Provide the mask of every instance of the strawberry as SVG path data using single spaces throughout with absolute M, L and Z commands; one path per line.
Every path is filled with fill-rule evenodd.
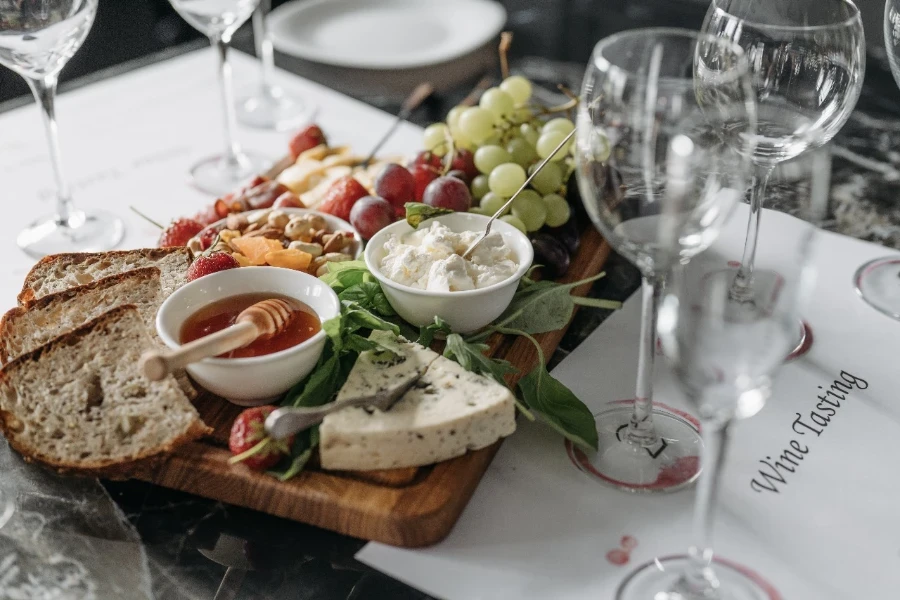
M 435 169 L 425 164 L 416 164 L 411 169 L 415 185 L 415 202 L 422 202 L 425 189 L 431 182 L 439 176 L 439 172 Z
M 323 201 L 318 210 L 334 215 L 346 221 L 349 221 L 351 208 L 360 199 L 370 194 L 352 175 L 347 175 L 336 180 L 327 191 Z
M 260 471 L 268 469 L 275 465 L 284 456 L 289 454 L 294 438 L 292 436 L 284 440 L 275 440 L 267 436 L 264 425 L 266 417 L 278 407 L 271 405 L 266 405 L 247 409 L 240 413 L 233 423 L 229 438 L 229 448 L 234 456 L 228 461 L 231 463 L 242 462 L 251 469 Z
M 297 195 L 290 191 L 286 191 L 276 198 L 273 204 L 273 208 L 279 209 L 282 208 L 305 208 L 305 204 L 301 201 Z
M 201 249 L 205 251 L 210 248 L 217 237 L 219 233 L 216 229 L 212 227 L 205 229 L 197 236 L 200 241 L 201 245 Z
M 186 246 L 191 238 L 198 234 L 205 226 L 193 219 L 185 218 L 181 218 L 174 221 L 167 227 L 163 231 L 158 242 L 158 247 L 165 247 Z
M 297 133 L 289 142 L 289 148 L 291 156 L 295 158 L 305 151 L 320 145 L 327 144 L 327 141 L 322 131 L 318 126 L 313 124 L 306 127 Z
M 239 263 L 232 255 L 225 252 L 217 251 L 208 254 L 204 254 L 200 256 L 192 263 L 187 272 L 187 279 L 189 282 L 210 274 L 229 269 L 241 267 Z
M 210 225 L 222 218 L 218 214 L 214 205 L 210 205 L 197 213 L 193 218 L 197 222 L 204 226 Z

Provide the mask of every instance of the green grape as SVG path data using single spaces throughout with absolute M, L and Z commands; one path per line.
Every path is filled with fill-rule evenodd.
M 486 216 L 492 216 L 493 214 L 494 213 L 489 213 L 485 211 L 486 210 L 479 206 L 474 206 L 470 208 L 468 212 Z
M 519 164 L 508 162 L 495 167 L 489 175 L 489 186 L 491 191 L 501 196 L 509 198 L 524 184 L 526 177 L 525 170 Z
M 529 80 L 521 76 L 510 76 L 503 81 L 500 85 L 500 89 L 504 91 L 511 96 L 515 103 L 519 105 L 526 103 L 530 99 L 532 92 L 532 86 Z
M 541 194 L 549 194 L 557 192 L 562 184 L 562 172 L 560 168 L 557 164 L 550 162 L 543 167 L 535 176 L 531 181 L 530 185 Z M 529 173 L 533 173 L 537 166 L 536 164 L 529 169 Z
M 574 123 L 567 118 L 562 117 L 552 119 L 545 124 L 542 129 L 542 133 L 546 133 L 552 131 L 558 131 L 564 136 L 569 134 L 575 127 Z
M 498 88 L 494 87 L 487 90 L 482 94 L 479 103 L 480 107 L 489 111 L 497 118 L 510 116 L 514 113 L 515 104 L 512 97 L 507 93 Z
M 430 151 L 439 156 L 443 156 L 449 149 L 447 139 L 449 132 L 448 126 L 443 123 L 434 123 L 425 129 L 423 135 L 424 149 Z
M 474 199 L 480 200 L 489 192 L 488 175 L 480 174 L 473 179 L 471 185 L 471 191 Z
M 517 217 L 513 215 L 505 215 L 500 217 L 500 221 L 501 220 L 510 225 L 514 227 L 523 233 L 528 233 L 525 224 Z
M 532 125 L 527 123 L 523 123 L 519 128 L 521 137 L 526 140 L 531 146 L 535 145 L 538 139 L 540 134 L 538 130 Z
M 517 107 L 512 115 L 512 119 L 514 123 L 526 123 L 531 120 L 533 115 L 531 109 L 527 107 Z
M 446 123 L 450 128 L 452 130 L 458 126 L 460 115 L 469 107 L 465 106 L 455 106 L 449 111 L 446 119 Z
M 524 167 L 534 162 L 537 157 L 534 147 L 522 138 L 513 138 L 507 145 L 507 151 L 510 155 L 513 161 Z
M 501 136 L 496 133 L 481 142 L 480 145 L 486 145 L 501 146 Z
M 611 153 L 611 146 L 608 138 L 603 132 L 594 130 L 591 136 L 591 151 L 593 155 L 593 160 L 601 163 L 607 161 Z
M 474 162 L 477 169 L 483 174 L 488 175 L 499 165 L 510 162 L 512 158 L 504 148 L 496 145 L 484 145 L 476 150 L 474 157 Z
M 527 231 L 535 231 L 541 228 L 545 223 L 547 216 L 547 208 L 540 195 L 536 192 L 532 190 L 525 190 L 513 200 L 511 209 L 512 215 L 520 219 L 525 225 Z
M 485 214 L 492 215 L 494 214 L 507 202 L 508 198 L 504 198 L 495 194 L 492 192 L 488 192 L 481 200 L 480 205 L 481 209 L 485 211 Z M 504 214 L 508 213 L 510 209 L 507 209 Z
M 542 132 L 535 146 L 538 156 L 542 159 L 547 158 L 553 151 L 563 140 L 568 135 L 554 130 L 547 132 Z M 565 157 L 568 150 L 568 146 L 571 142 L 571 139 L 566 145 L 553 155 L 552 161 L 558 161 Z
M 557 194 L 550 194 L 543 197 L 543 202 L 546 208 L 546 224 L 551 227 L 558 227 L 568 222 L 571 214 L 571 210 L 569 205 L 565 198 Z
M 469 107 L 460 115 L 458 123 L 459 129 L 465 138 L 477 144 L 482 142 L 491 136 L 494 132 L 495 117 L 491 112 L 479 107 Z

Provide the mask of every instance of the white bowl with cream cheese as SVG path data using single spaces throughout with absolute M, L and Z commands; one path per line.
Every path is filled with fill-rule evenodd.
M 368 268 L 380 283 L 390 304 L 399 315 L 414 326 L 430 325 L 438 315 L 448 323 L 454 332 L 465 333 L 478 330 L 494 321 L 509 305 L 521 279 L 532 265 L 533 251 L 529 238 L 513 226 L 499 220 L 493 222 L 491 235 L 483 241 L 468 260 L 459 256 L 484 229 L 490 217 L 471 213 L 453 213 L 425 221 L 415 230 L 405 221 L 398 221 L 381 230 L 367 242 L 364 257 Z

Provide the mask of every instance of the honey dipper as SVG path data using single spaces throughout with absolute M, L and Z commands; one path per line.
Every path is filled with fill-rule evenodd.
M 297 300 L 276 298 L 258 302 L 242 311 L 237 317 L 234 325 L 186 344 L 176 349 L 147 351 L 141 358 L 140 365 L 142 373 L 150 380 L 157 381 L 189 364 L 211 357 L 217 356 L 245 346 L 259 339 L 268 339 L 284 331 L 293 318 L 303 309 Z

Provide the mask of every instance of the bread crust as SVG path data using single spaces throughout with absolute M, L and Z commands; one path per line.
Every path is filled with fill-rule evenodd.
M 65 253 L 45 256 L 34 265 L 26 276 L 22 289 L 18 295 L 17 300 L 20 306 L 26 306 L 36 300 L 33 286 L 37 280 L 41 279 L 45 271 L 56 265 L 66 266 L 79 264 L 91 259 L 102 258 L 110 260 L 122 259 L 132 256 L 139 256 L 152 261 L 156 261 L 172 254 L 184 254 L 189 266 L 193 259 L 192 253 L 185 247 L 170 247 L 166 248 L 149 248 L 133 250 L 116 250 L 99 253 Z
M 212 433 L 212 429 L 202 422 L 198 414 L 187 431 L 163 445 L 151 448 L 125 459 L 117 459 L 90 461 L 76 463 L 63 461 L 47 455 L 38 449 L 20 442 L 16 435 L 20 429 L 17 417 L 10 412 L 0 409 L 0 432 L 14 449 L 28 462 L 39 462 L 53 468 L 62 473 L 87 475 L 96 477 L 119 478 L 127 478 L 137 470 L 150 465 L 153 459 L 166 455 L 179 446 Z M 136 305 L 125 304 L 114 308 L 78 327 L 57 337 L 34 350 L 18 357 L 0 369 L 0 387 L 10 386 L 9 373 L 31 361 L 38 361 L 45 354 L 61 346 L 72 345 L 86 335 L 115 321 L 128 312 L 138 313 Z

